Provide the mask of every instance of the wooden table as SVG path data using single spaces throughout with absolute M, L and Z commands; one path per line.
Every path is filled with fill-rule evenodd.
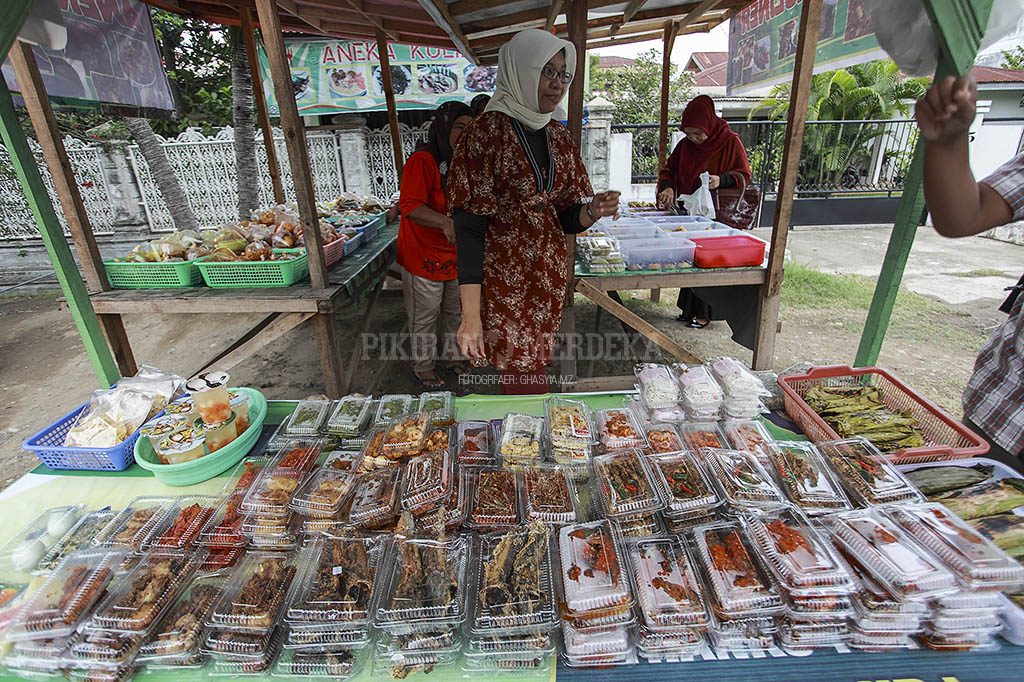
M 265 313 L 266 317 L 232 344 L 202 365 L 197 372 L 215 368 L 228 370 L 263 347 L 309 319 L 320 316 L 331 323 L 318 325 L 316 329 L 327 394 L 335 399 L 348 392 L 358 359 L 358 343 L 350 355 L 346 373 L 336 334 L 332 333 L 335 313 L 365 305 L 359 333 L 363 333 L 368 327 L 389 269 L 396 256 L 397 223 L 382 227 L 375 239 L 340 261 L 328 271 L 328 287 L 314 288 L 309 283 L 278 288 L 218 289 L 203 287 L 172 289 L 115 289 L 89 294 L 93 307 L 99 315 L 116 315 L 145 313 L 166 314 L 231 314 L 256 312 Z

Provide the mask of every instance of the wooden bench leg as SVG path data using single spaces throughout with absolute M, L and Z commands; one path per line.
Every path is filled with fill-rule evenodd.
M 652 289 L 650 292 L 650 301 L 654 303 L 660 303 L 661 299 L 661 289 Z
M 138 367 L 120 314 L 99 314 L 98 318 L 102 329 L 112 352 L 120 373 L 124 377 L 133 376 L 138 373 Z
M 321 358 L 321 367 L 323 372 L 325 393 L 329 398 L 334 399 L 340 398 L 343 394 L 344 381 L 343 364 L 341 358 L 341 351 L 333 313 L 328 312 L 315 314 L 313 319 L 316 338 Z
M 350 392 L 355 373 L 360 361 L 360 354 L 362 350 L 362 337 L 368 330 L 379 298 L 388 277 L 384 276 L 380 280 L 371 293 L 367 303 L 367 307 L 360 324 L 358 333 L 355 339 L 348 363 L 348 367 L 342 388 L 342 393 L 346 395 Z

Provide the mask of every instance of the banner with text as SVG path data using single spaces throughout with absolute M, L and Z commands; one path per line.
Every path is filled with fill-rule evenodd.
M 293 92 L 301 115 L 326 115 L 349 112 L 381 111 L 386 109 L 382 75 L 376 41 L 353 41 L 290 39 L 285 41 L 290 62 Z M 388 43 L 393 90 L 398 109 L 415 109 L 434 108 L 445 101 L 468 101 L 477 94 L 494 92 L 497 67 L 474 66 L 457 51 L 443 48 Z M 276 116 L 279 112 L 273 89 L 266 55 L 261 46 L 259 58 L 269 112 Z
M 729 31 L 728 94 L 739 95 L 789 80 L 793 71 L 798 39 L 802 0 L 757 0 L 730 19 Z M 824 0 L 814 69 L 816 73 L 886 57 L 875 39 L 871 18 L 862 0 Z

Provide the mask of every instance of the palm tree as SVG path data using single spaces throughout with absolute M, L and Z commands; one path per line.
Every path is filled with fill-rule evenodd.
M 249 218 L 250 212 L 257 208 L 259 203 L 260 185 L 255 144 L 255 133 L 253 87 L 244 43 L 239 29 L 233 28 L 230 33 L 232 102 L 235 162 L 236 167 L 237 205 L 238 218 L 242 220 Z
M 154 132 L 148 120 L 143 118 L 126 118 L 125 122 L 143 157 L 147 163 L 153 178 L 172 218 L 176 230 L 198 229 L 198 222 L 188 200 L 187 195 L 169 162 L 160 140 Z

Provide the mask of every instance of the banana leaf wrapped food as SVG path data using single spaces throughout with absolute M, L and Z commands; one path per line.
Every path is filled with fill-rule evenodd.
M 968 520 L 1005 513 L 1024 505 L 1024 479 L 1013 479 L 1007 478 L 957 490 L 930 497 L 932 501 L 940 502 L 964 520 Z
M 926 497 L 963 488 L 985 482 L 992 478 L 994 473 L 994 467 L 979 464 L 974 466 L 938 466 L 926 467 L 906 472 L 907 477 Z
M 870 441 L 883 452 L 891 452 L 925 445 L 925 440 L 917 420 L 908 414 L 898 412 L 885 405 L 877 388 L 870 386 L 851 386 L 847 387 L 815 386 L 808 390 L 803 399 L 843 438 L 859 436 Z
M 973 519 L 969 521 L 970 525 L 1008 554 L 1019 559 L 1024 559 L 1024 517 L 1009 513 L 1005 513 Z

